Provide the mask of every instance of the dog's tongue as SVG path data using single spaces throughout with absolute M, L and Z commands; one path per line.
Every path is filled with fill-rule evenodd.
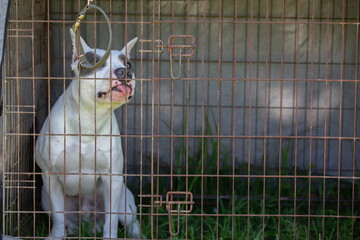
M 131 93 L 131 89 L 128 87 L 124 85 L 119 85 L 116 87 L 120 90 L 121 90 L 122 93 L 129 95 Z

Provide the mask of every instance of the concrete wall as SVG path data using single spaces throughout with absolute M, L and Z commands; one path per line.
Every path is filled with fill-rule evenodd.
M 279 153 L 289 147 L 288 167 L 296 166 L 307 170 L 311 156 L 313 174 L 322 174 L 325 168 L 327 174 L 337 175 L 340 166 L 342 175 L 352 176 L 354 146 L 358 157 L 360 153 L 359 140 L 352 137 L 360 138 L 359 98 L 360 94 L 357 80 L 360 72 L 359 61 L 357 24 L 343 24 L 339 22 L 354 23 L 359 15 L 355 1 L 348 1 L 342 10 L 342 1 L 332 1 L 328 7 L 327 1 L 316 1 L 314 8 L 311 1 L 286 1 L 283 21 L 281 1 L 269 1 L 268 14 L 271 24 L 265 24 L 267 12 L 266 1 L 253 1 L 252 14 L 250 1 L 238 1 L 236 9 L 233 1 L 168 1 L 155 2 L 154 15 L 152 1 L 143 0 L 143 11 L 140 1 L 128 1 L 126 9 L 124 1 L 111 1 L 98 1 L 100 7 L 110 14 L 114 36 L 114 49 L 121 49 L 126 41 L 136 36 L 145 39 L 160 39 L 166 42 L 170 34 L 190 34 L 195 37 L 196 45 L 195 54 L 183 64 L 183 78 L 174 82 L 170 78 L 168 53 L 164 52 L 158 57 L 149 53 L 140 54 L 141 43 L 137 44 L 133 55 L 135 60 L 137 77 L 155 80 L 138 82 L 135 97 L 131 103 L 117 111 L 118 119 L 124 133 L 137 136 L 124 139 L 124 147 L 128 165 L 128 172 L 139 172 L 141 157 L 144 165 L 150 166 L 150 156 L 153 151 L 155 161 L 159 160 L 164 172 L 169 172 L 170 161 L 175 159 L 175 154 L 181 143 L 180 138 L 169 139 L 170 133 L 201 136 L 205 119 L 209 120 L 213 134 L 219 127 L 219 135 L 238 138 L 220 138 L 220 152 L 231 154 L 225 159 L 221 159 L 221 165 L 231 164 L 234 153 L 237 166 L 250 160 L 254 166 L 264 166 L 264 147 L 267 168 L 276 168 L 279 163 Z M 52 1 L 50 7 L 51 19 L 70 21 L 51 24 L 51 76 L 60 78 L 51 84 L 51 100 L 53 104 L 63 91 L 63 76 L 70 77 L 71 45 L 68 30 L 80 9 L 78 1 L 65 0 L 64 5 L 62 1 Z M 81 25 L 82 35 L 91 46 L 95 45 L 104 49 L 108 41 L 106 24 L 98 24 L 94 35 L 94 24 Z M 190 137 L 188 142 L 189 150 L 195 150 L 200 138 Z M 151 132 L 165 136 L 154 140 L 154 149 L 151 148 Z M 264 145 L 263 135 L 271 136 Z M 150 49 L 152 45 L 144 43 L 143 49 Z M 305 24 L 294 24 L 299 18 Z M 312 139 L 310 155 L 310 135 L 318 138 Z M 150 168 L 145 166 L 142 172 L 148 172 Z M 94 17 L 89 14 L 85 19 L 90 20 Z M 248 135 L 255 137 L 249 142 Z M 295 135 L 303 137 L 296 141 Z M 329 137 L 326 142 L 320 137 Z M 172 18 L 172 7 L 176 10 Z M 187 128 L 183 129 L 184 123 L 188 123 Z M 280 127 L 282 139 L 280 147 Z M 347 137 L 339 142 L 339 137 Z M 220 15 L 223 23 L 219 25 Z M 140 134 L 145 136 L 141 141 Z

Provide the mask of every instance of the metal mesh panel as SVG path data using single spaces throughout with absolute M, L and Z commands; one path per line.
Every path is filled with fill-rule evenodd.
M 93 1 L 108 13 L 113 29 L 113 49 L 120 49 L 135 36 L 140 37 L 131 54 L 137 82 L 133 99 L 115 111 L 121 135 L 110 135 L 111 140 L 121 137 L 124 157 L 124 184 L 133 192 L 138 210 L 136 214 L 140 222 L 143 239 L 356 239 L 360 238 L 359 217 L 359 91 L 359 1 L 278 1 L 182 0 L 100 1 Z M 4 135 L 3 139 L 4 181 L 3 233 L 23 238 L 46 237 L 50 232 L 51 219 L 40 206 L 41 172 L 36 168 L 34 150 L 39 131 L 55 102 L 74 78 L 71 69 L 72 54 L 69 30 L 86 1 L 12 1 L 3 79 L 4 105 Z M 108 40 L 106 24 L 100 14 L 90 12 L 81 25 L 81 35 L 91 47 L 106 49 Z M 79 231 L 68 238 L 101 238 L 101 231 L 93 235 L 94 225 L 79 221 Z M 119 238 L 130 237 L 119 223 Z M 89 213 L 74 211 L 78 215 Z
M 46 105 L 44 85 L 36 78 L 46 76 L 47 68 L 46 51 L 43 50 L 46 45 L 46 37 L 45 24 L 35 22 L 43 19 L 46 9 L 46 4 L 36 1 L 12 1 L 11 5 L 4 60 L 2 89 L 3 93 L 3 163 L 3 197 L 3 233 L 9 235 L 21 235 L 25 230 L 35 234 L 34 229 L 36 216 L 35 212 L 37 208 L 34 153 L 35 135 L 36 122 L 43 121 L 46 113 L 42 110 Z M 39 118 L 35 119 L 35 113 L 39 113 Z M 44 94 L 41 99 L 40 94 Z

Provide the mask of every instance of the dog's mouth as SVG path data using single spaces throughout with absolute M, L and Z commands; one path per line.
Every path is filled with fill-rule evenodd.
M 102 98 L 103 97 L 111 92 L 114 94 L 115 93 L 119 93 L 123 95 L 124 96 L 128 96 L 129 101 L 130 100 L 132 96 L 129 95 L 132 93 L 133 89 L 132 90 L 132 85 L 130 85 L 126 83 L 127 84 L 119 84 L 112 87 L 112 88 L 105 92 L 98 92 L 98 95 L 97 93 L 98 98 Z
M 130 95 L 132 91 L 132 86 L 127 84 L 124 85 L 122 84 L 118 85 L 117 85 L 113 87 L 112 87 L 111 91 L 116 92 L 120 92 L 124 94 L 125 95 Z

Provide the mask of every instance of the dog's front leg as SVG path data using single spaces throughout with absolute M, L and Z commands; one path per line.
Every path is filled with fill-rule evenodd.
M 106 212 L 105 216 L 105 220 L 103 232 L 103 239 L 110 238 L 117 238 L 118 223 L 119 219 L 118 215 L 119 211 L 119 204 L 121 197 L 121 192 L 123 185 L 123 176 L 110 176 L 102 176 L 102 180 L 104 185 L 104 198 L 105 212 Z
M 49 198 L 43 199 L 41 201 L 48 201 L 50 197 L 50 206 L 50 211 L 55 212 L 51 214 L 52 220 L 52 227 L 50 237 L 66 237 L 66 231 L 64 221 L 64 195 L 62 187 L 57 177 L 57 176 L 50 175 L 44 174 L 42 177 L 44 185 L 43 190 L 47 191 L 47 195 Z M 44 202 L 43 202 L 43 204 L 49 204 Z

